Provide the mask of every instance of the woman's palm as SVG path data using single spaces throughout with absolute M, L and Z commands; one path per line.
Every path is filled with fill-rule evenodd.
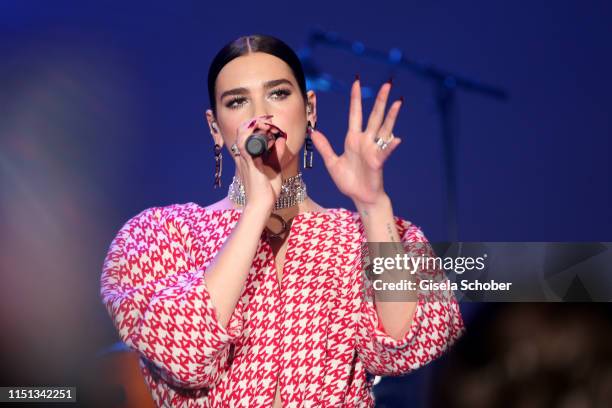
M 349 125 L 344 144 L 344 151 L 341 156 L 336 155 L 324 134 L 317 130 L 313 131 L 313 142 L 323 158 L 325 164 L 335 184 L 341 192 L 357 202 L 366 203 L 372 203 L 384 192 L 382 167 L 385 161 L 401 141 L 398 137 L 391 138 L 392 132 L 402 100 L 393 103 L 383 121 L 384 112 L 391 86 L 389 82 L 382 85 L 369 118 L 367 128 L 362 131 L 362 113 L 360 84 L 357 79 L 352 86 L 349 119 Z M 391 140 L 386 149 L 380 149 L 375 142 L 377 136 L 386 141 Z

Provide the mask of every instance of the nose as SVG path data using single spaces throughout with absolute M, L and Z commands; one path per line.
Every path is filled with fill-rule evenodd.
M 271 120 L 271 119 L 273 115 L 269 114 L 266 110 L 257 110 L 259 111 L 255 111 L 252 117 L 255 118 L 262 118 L 265 120 Z
M 270 109 L 265 100 L 259 100 L 259 98 L 257 98 L 253 100 L 252 107 L 253 105 L 252 117 L 257 117 L 271 115 Z

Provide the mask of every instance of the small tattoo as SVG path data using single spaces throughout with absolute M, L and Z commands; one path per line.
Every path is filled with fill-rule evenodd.
M 397 238 L 397 228 L 396 230 L 392 224 L 387 223 L 387 231 L 389 234 L 389 242 L 394 242 L 399 244 L 400 241 Z M 400 245 L 395 245 L 395 249 L 398 249 L 403 248 L 400 243 Z
M 387 230 L 389 234 L 390 241 L 393 242 L 397 242 L 397 240 L 394 233 L 393 228 L 391 224 L 387 223 Z
M 391 224 L 387 223 L 387 228 L 389 235 L 390 240 L 388 241 L 395 243 L 394 248 L 395 250 L 399 252 L 403 252 L 404 250 L 403 246 L 397 238 L 397 230 Z

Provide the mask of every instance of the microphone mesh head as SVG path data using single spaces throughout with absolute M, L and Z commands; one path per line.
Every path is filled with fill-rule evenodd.
M 264 153 L 266 146 L 266 142 L 264 137 L 258 135 L 256 136 L 252 136 L 247 139 L 246 144 L 246 150 L 253 156 L 258 156 Z

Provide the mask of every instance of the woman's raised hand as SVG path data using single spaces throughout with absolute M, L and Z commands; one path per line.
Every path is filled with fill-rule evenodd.
M 328 140 L 322 132 L 314 130 L 312 134 L 313 143 L 321 155 L 326 167 L 339 190 L 353 200 L 357 205 L 362 204 L 366 205 L 373 204 L 386 195 L 383 184 L 383 174 L 382 169 L 385 161 L 400 143 L 401 139 L 397 137 L 392 137 L 392 131 L 403 99 L 394 102 L 385 117 L 385 109 L 391 87 L 391 81 L 385 82 L 381 87 L 378 93 L 365 130 L 362 124 L 362 103 L 360 83 L 358 78 L 352 84 L 349 114 L 348 129 L 345 140 L 343 153 L 339 156 L 335 153 Z M 377 137 L 388 143 L 385 149 L 381 149 L 376 143 Z

